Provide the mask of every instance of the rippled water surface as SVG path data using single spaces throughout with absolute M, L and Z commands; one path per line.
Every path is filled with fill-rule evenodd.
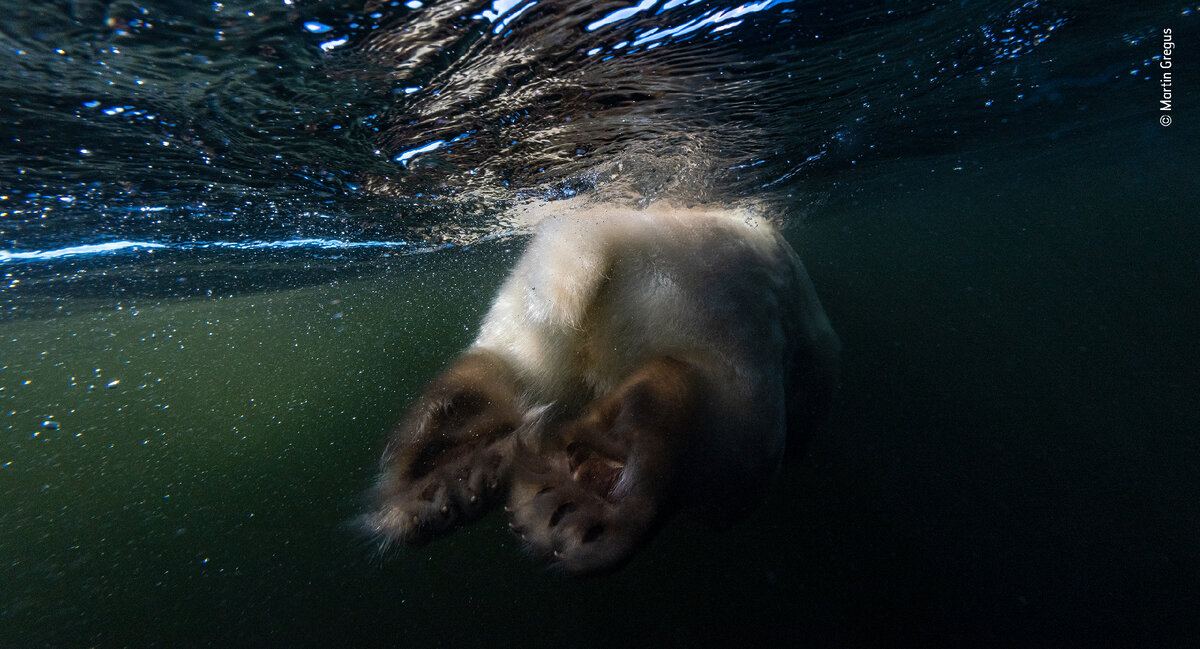
M 807 2 L 800 0 L 184 2 L 0 0 L 0 556 L 0 646 L 734 646 L 738 645 L 1186 647 L 1200 638 L 1199 479 L 1197 241 L 1200 6 L 1186 2 Z M 569 199 L 739 203 L 776 214 L 807 265 L 847 349 L 834 429 L 784 473 L 769 502 L 742 526 L 717 533 L 680 520 L 619 575 L 563 581 L 524 559 L 497 516 L 444 541 L 380 561 L 343 524 L 356 513 L 384 432 L 422 383 L 467 342 L 538 214 Z

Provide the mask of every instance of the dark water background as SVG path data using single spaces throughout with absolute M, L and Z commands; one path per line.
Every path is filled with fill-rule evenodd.
M 0 554 L 0 647 L 287 646 L 541 647 L 791 645 L 822 647 L 1200 647 L 1200 477 L 1198 229 L 1198 7 L 1189 3 L 991 2 L 426 2 L 0 2 Z M 679 520 L 621 574 L 582 582 L 560 579 L 524 559 L 497 516 L 434 545 L 379 561 L 340 525 L 356 513 L 384 432 L 420 385 L 466 342 L 524 243 L 509 207 L 581 194 L 626 200 L 753 201 L 782 215 L 846 347 L 834 428 L 784 473 L 767 504 L 743 525 L 719 533 Z M 1174 124 L 1160 126 L 1162 29 L 1174 31 Z

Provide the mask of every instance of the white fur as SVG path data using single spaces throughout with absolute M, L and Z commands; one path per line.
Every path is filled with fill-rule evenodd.
M 784 436 L 785 378 L 795 354 L 834 359 L 839 345 L 800 260 L 771 224 L 746 212 L 655 207 L 641 211 L 623 207 L 601 206 L 544 220 L 524 256 L 501 289 L 473 346 L 497 353 L 514 368 L 526 392 L 527 405 L 546 403 L 581 404 L 607 393 L 650 357 L 669 355 L 696 365 L 718 386 L 722 403 L 711 410 L 722 419 L 711 424 L 720 436 L 743 437 L 748 446 L 765 446 L 765 460 L 772 463 L 781 452 Z

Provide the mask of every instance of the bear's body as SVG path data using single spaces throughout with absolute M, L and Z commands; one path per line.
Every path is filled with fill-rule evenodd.
M 667 209 L 635 210 L 608 206 L 546 220 L 498 294 L 473 345 L 432 384 L 389 439 L 376 496 L 377 509 L 365 518 L 368 528 L 389 539 L 419 542 L 451 531 L 504 499 L 515 530 L 531 549 L 573 572 L 599 571 L 620 566 L 678 507 L 696 506 L 719 518 L 732 518 L 758 504 L 781 462 L 789 426 L 799 435 L 824 421 L 836 379 L 839 345 L 800 260 L 770 224 L 744 212 Z

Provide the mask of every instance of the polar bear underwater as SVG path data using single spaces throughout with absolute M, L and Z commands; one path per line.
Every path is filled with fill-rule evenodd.
M 732 522 L 759 504 L 780 466 L 789 433 L 794 443 L 827 422 L 837 376 L 840 345 L 798 255 L 769 222 L 742 210 L 653 207 L 644 210 L 604 205 L 546 218 L 495 299 L 474 342 L 428 385 L 387 439 L 370 511 L 359 520 L 386 547 L 397 541 L 417 545 L 448 534 L 502 505 L 526 549 L 571 574 L 596 573 L 619 569 L 676 512 L 689 509 L 716 523 Z

